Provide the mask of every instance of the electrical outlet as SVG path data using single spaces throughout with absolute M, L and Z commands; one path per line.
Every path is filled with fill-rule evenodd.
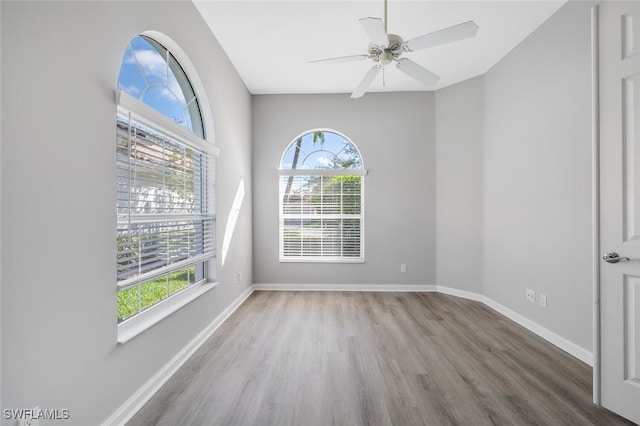
M 400 264 L 401 268 L 400 269 L 402 273 L 406 273 L 407 271 L 407 265 L 405 264 Z
M 526 292 L 526 299 L 530 302 L 535 303 L 535 291 L 530 289 L 527 289 Z
M 540 306 L 544 308 L 548 307 L 547 306 L 547 296 L 548 295 L 540 293 Z

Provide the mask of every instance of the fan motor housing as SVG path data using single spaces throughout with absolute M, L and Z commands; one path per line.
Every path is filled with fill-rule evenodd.
M 403 39 L 399 36 L 395 34 L 388 34 L 389 45 L 383 48 L 370 43 L 368 51 L 373 58 L 375 62 L 379 62 L 383 65 L 386 65 L 399 58 L 403 51 L 402 49 Z

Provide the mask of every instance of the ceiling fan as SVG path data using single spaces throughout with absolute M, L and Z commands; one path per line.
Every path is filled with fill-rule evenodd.
M 410 52 L 429 48 L 448 43 L 473 37 L 477 34 L 478 27 L 473 21 L 469 21 L 419 36 L 406 41 L 396 34 L 387 34 L 387 0 L 384 1 L 384 19 L 368 17 L 358 20 L 370 40 L 367 54 L 353 55 L 310 61 L 311 64 L 320 62 L 333 63 L 356 61 L 368 59 L 373 61 L 373 66 L 365 75 L 351 95 L 352 99 L 362 97 L 382 69 L 384 75 L 384 67 L 395 61 L 396 68 L 427 87 L 432 86 L 439 80 L 438 76 L 410 59 L 401 57 L 404 52 Z

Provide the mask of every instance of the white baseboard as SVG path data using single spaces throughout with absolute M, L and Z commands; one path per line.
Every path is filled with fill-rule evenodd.
M 132 418 L 135 414 L 197 350 L 242 303 L 252 294 L 255 289 L 251 285 L 222 312 L 203 330 L 139 389 L 107 419 L 101 424 L 104 426 L 119 425 L 123 425 Z
M 489 298 L 483 296 L 483 303 L 498 312 L 532 332 L 536 334 L 544 339 L 588 365 L 593 367 L 594 360 L 593 353 L 587 350 L 559 335 L 551 331 L 529 319 Z
M 254 290 L 258 291 L 262 290 L 267 291 L 346 291 L 369 292 L 430 292 L 437 291 L 435 285 L 412 285 L 372 284 L 317 284 L 253 284 Z
M 486 304 L 485 300 L 487 300 L 485 296 L 480 294 L 464 290 L 457 289 L 443 286 L 436 286 L 438 292 L 445 294 L 454 296 L 466 299 L 481 302 Z
M 491 308 L 546 340 L 566 352 L 592 367 L 594 362 L 593 353 L 566 339 L 516 312 L 481 294 L 437 285 L 395 285 L 391 284 L 385 285 L 347 284 L 254 284 L 254 290 L 281 291 L 348 291 L 413 292 L 437 292 L 480 302 Z

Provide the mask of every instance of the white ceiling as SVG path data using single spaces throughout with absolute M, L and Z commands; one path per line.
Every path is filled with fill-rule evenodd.
M 246 0 L 223 1 L 219 0 L 193 0 L 202 15 L 252 94 L 301 93 L 351 93 L 371 66 L 370 60 L 333 64 L 308 64 L 310 60 L 367 53 L 368 40 L 358 21 L 362 17 L 384 17 L 384 0 L 371 1 L 301 0 L 294 1 Z M 425 50 L 402 54 L 442 77 L 437 85 L 427 89 L 392 66 L 385 67 L 385 88 L 380 73 L 370 88 L 369 92 L 435 90 L 485 73 L 556 11 L 566 1 L 523 1 L 519 0 L 485 1 L 480 0 L 464 1 L 439 0 L 435 1 L 409 0 L 388 0 L 388 33 L 399 34 L 404 40 L 470 20 L 474 20 L 479 27 L 477 37 Z

